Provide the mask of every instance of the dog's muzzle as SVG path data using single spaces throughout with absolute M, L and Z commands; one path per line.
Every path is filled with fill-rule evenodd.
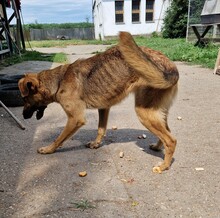
M 36 115 L 36 119 L 38 120 L 42 118 L 44 114 L 44 110 L 45 110 L 47 106 L 41 106 L 39 107 L 31 107 L 23 110 L 23 115 L 24 119 L 28 119 L 32 117 L 35 111 L 37 111 Z

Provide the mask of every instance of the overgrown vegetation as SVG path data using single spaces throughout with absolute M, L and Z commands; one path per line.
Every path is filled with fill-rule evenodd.
M 94 24 L 92 23 L 87 22 L 77 23 L 63 23 L 59 24 L 55 23 L 47 24 L 40 24 L 36 22 L 37 23 L 25 24 L 24 27 L 26 29 L 45 29 L 58 28 L 62 29 L 79 28 L 83 28 L 94 27 Z
M 170 7 L 168 9 L 165 16 L 163 30 L 162 28 L 162 33 L 164 38 L 181 38 L 186 36 L 187 23 L 188 7 L 188 0 L 173 0 Z

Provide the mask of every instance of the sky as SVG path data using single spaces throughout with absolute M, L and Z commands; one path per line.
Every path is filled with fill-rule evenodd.
M 89 22 L 92 22 L 92 0 L 37 0 L 21 0 L 21 10 L 25 25 L 26 24 L 38 22 L 36 23 L 69 23 L 86 22 L 87 17 L 89 20 Z

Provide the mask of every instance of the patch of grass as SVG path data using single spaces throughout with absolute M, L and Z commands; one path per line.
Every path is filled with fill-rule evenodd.
M 22 53 L 21 52 L 21 56 L 19 55 L 14 55 L 10 57 L 6 58 L 5 58 L 2 60 L 0 60 L 0 63 L 2 67 L 4 67 L 12 65 L 18 63 L 20 63 L 24 61 L 48 61 L 52 62 L 65 63 L 67 60 L 66 54 L 62 53 L 46 54 L 35 51 L 26 51 Z
M 148 37 L 140 36 L 135 38 L 136 43 L 140 46 L 146 46 L 156 50 L 160 51 L 169 57 L 172 61 L 181 61 L 199 65 L 213 69 L 215 64 L 218 52 L 219 46 L 211 43 L 203 48 L 195 46 L 191 43 L 186 42 L 185 39 L 166 39 L 159 37 Z M 26 51 L 20 55 L 22 56 L 17 55 L 7 58 L 0 60 L 1 67 L 12 65 L 19 62 L 31 60 L 42 61 L 47 61 L 64 63 L 68 60 L 64 53 L 50 54 L 45 54 L 35 51 Z M 31 44 L 32 47 L 65 47 L 69 45 L 102 44 L 112 45 L 117 43 L 116 39 L 106 41 L 94 40 L 56 40 L 36 41 L 32 41 Z
M 82 200 L 78 202 L 72 202 L 70 203 L 74 204 L 77 209 L 82 209 L 83 211 L 90 208 L 95 208 L 95 206 L 94 206 L 87 200 Z
M 135 39 L 136 43 L 141 46 L 146 46 L 156 50 L 160 51 L 169 57 L 172 61 L 181 61 L 199 65 L 210 68 L 214 68 L 215 63 L 217 56 L 219 47 L 216 45 L 210 43 L 204 48 L 194 46 L 193 44 L 185 41 L 185 39 L 170 39 L 166 38 L 166 39 L 154 34 L 153 37 L 137 36 Z M 30 43 L 32 47 L 65 47 L 69 45 L 77 45 L 94 44 L 96 45 L 101 44 L 105 44 L 110 45 L 117 44 L 118 40 L 113 38 L 112 40 L 103 41 L 97 40 L 55 40 L 35 41 L 31 41 Z
M 193 64 L 197 64 L 203 66 L 203 67 L 214 68 L 218 52 L 219 46 L 216 45 L 211 43 L 206 46 L 203 48 L 196 46 L 193 44 L 185 41 L 185 39 L 166 39 L 158 37 L 153 37 L 149 38 L 145 37 L 136 37 L 135 40 L 139 46 L 146 46 L 156 50 L 158 50 L 162 52 L 170 58 L 171 60 L 176 61 L 180 61 L 187 62 Z
M 29 48 L 30 48 L 30 45 L 33 48 L 45 47 L 49 48 L 50 47 L 65 47 L 69 45 L 85 45 L 90 44 L 97 45 L 101 44 L 106 45 L 111 45 L 117 43 L 117 40 L 108 40 L 104 41 L 96 40 L 81 40 L 74 39 L 70 40 L 47 40 L 35 41 L 31 41 L 28 43 L 26 43 L 26 47 Z

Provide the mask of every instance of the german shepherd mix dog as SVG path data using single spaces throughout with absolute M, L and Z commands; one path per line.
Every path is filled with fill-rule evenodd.
M 176 140 L 171 134 L 167 122 L 168 111 L 177 92 L 177 83 L 179 76 L 177 68 L 169 59 L 159 52 L 145 47 L 138 47 L 129 33 L 122 31 L 119 35 L 119 44 L 102 53 L 87 59 L 78 60 L 71 64 L 67 64 L 53 69 L 43 71 L 37 74 L 28 74 L 19 81 L 19 88 L 24 101 L 23 115 L 25 119 L 31 118 L 36 110 L 36 118 L 41 119 L 47 105 L 53 102 L 59 103 L 67 114 L 68 120 L 64 130 L 54 142 L 48 146 L 39 148 L 38 152 L 42 154 L 49 154 L 54 152 L 59 147 L 82 126 L 85 124 L 85 108 L 97 108 L 99 113 L 98 133 L 96 139 L 88 145 L 91 148 L 98 148 L 105 134 L 110 107 L 122 101 L 129 93 L 133 92 L 135 96 L 135 109 L 138 117 L 143 125 L 159 138 L 158 143 L 149 147 L 154 150 L 160 150 L 163 144 L 165 149 L 165 157 L 162 164 L 153 168 L 153 172 L 160 173 L 169 168 L 172 160 L 176 145 Z

